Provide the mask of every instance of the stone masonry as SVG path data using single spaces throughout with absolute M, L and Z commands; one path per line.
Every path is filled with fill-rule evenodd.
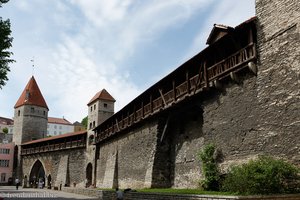
M 79 149 L 71 149 L 58 152 L 53 152 L 37 154 L 33 155 L 23 156 L 23 175 L 28 177 L 28 186 L 30 186 L 30 174 L 32 170 L 34 164 L 39 160 L 42 164 L 45 172 L 46 178 L 45 183 L 48 187 L 47 180 L 48 176 L 51 175 L 52 183 L 50 185 L 58 187 L 62 184 L 62 186 L 74 186 L 74 184 L 80 187 L 84 187 L 85 173 L 86 164 L 85 163 L 84 156 L 85 148 Z
M 34 163 L 38 160 L 42 163 L 46 176 L 51 175 L 54 185 L 65 184 L 71 186 L 78 185 L 84 187 L 87 175 L 88 163 L 92 165 L 93 171 L 93 183 L 99 188 L 142 188 L 157 187 L 196 188 L 202 176 L 198 153 L 205 145 L 211 143 L 215 144 L 218 150 L 218 159 L 219 165 L 225 174 L 230 165 L 245 162 L 260 155 L 270 155 L 285 159 L 300 166 L 300 114 L 300 3 L 296 0 L 256 0 L 256 24 L 257 34 L 253 41 L 257 44 L 258 58 L 256 65 L 258 70 L 257 74 L 246 71 L 238 72 L 234 81 L 229 78 L 222 80 L 220 87 L 210 87 L 197 95 L 187 98 L 179 104 L 150 117 L 119 132 L 94 145 L 92 128 L 89 129 L 85 148 L 60 150 L 56 153 L 47 152 L 28 155 L 23 155 L 23 174 L 29 177 Z M 95 108 L 104 106 L 103 102 L 96 102 Z M 93 121 L 100 119 L 98 115 L 89 123 L 93 126 Z M 94 110 L 94 105 L 90 105 Z

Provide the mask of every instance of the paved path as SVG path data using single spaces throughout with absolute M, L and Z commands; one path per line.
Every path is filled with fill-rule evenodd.
M 18 190 L 13 186 L 0 186 L 0 200 L 4 199 L 5 200 L 19 200 L 17 199 L 27 200 L 36 199 L 49 200 L 60 199 L 58 200 L 77 199 L 98 199 L 94 197 L 90 197 L 76 194 L 53 190 L 45 189 L 19 188 L 19 190 Z

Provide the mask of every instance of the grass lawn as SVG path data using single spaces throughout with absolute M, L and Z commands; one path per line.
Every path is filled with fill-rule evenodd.
M 208 191 L 204 191 L 197 189 L 182 189 L 164 188 L 146 188 L 144 189 L 138 189 L 136 190 L 137 192 L 146 193 L 156 193 L 173 194 L 190 194 L 207 195 L 234 195 L 234 194 L 227 192 Z M 115 191 L 115 189 L 103 188 L 97 188 L 98 190 L 109 191 Z M 124 188 L 121 188 L 121 190 L 124 190 Z M 132 189 L 134 190 L 136 189 Z
M 160 193 L 177 194 L 193 194 L 210 195 L 232 195 L 232 193 L 224 192 L 208 191 L 204 191 L 197 189 L 174 189 L 170 188 L 160 189 L 150 188 L 152 189 L 140 189 L 136 190 L 139 192 L 150 193 Z

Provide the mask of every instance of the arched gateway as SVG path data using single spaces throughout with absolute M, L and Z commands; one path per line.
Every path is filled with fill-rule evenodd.
M 39 187 L 37 186 L 42 185 L 43 188 L 45 185 L 45 171 L 43 166 L 40 160 L 37 160 L 34 164 L 30 172 L 29 183 L 31 188 L 32 187 Z
M 89 163 L 86 168 L 86 187 L 90 187 L 88 186 L 92 185 L 92 165 L 93 164 Z

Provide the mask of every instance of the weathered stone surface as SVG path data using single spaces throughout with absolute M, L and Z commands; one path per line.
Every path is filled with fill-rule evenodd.
M 48 109 L 39 106 L 29 105 L 24 105 L 15 109 L 14 118 L 14 128 L 13 141 L 14 141 L 16 145 L 30 141 L 33 139 L 39 139 L 45 137 L 47 132 L 48 113 Z M 32 109 L 34 109 L 33 113 Z
M 145 178 L 148 178 L 147 183 L 151 177 L 147 171 L 150 170 L 153 165 L 153 155 L 155 151 L 157 124 L 155 120 L 154 122 L 144 124 L 143 126 L 134 130 L 134 132 L 129 132 L 125 133 L 120 137 L 106 143 L 104 143 L 99 146 L 100 150 L 99 160 L 97 163 L 98 168 L 97 171 L 97 187 L 103 187 L 108 185 L 111 187 L 114 185 L 119 185 L 119 187 L 128 187 L 137 188 L 146 187 L 150 185 L 145 185 Z M 114 183 L 113 181 L 118 181 Z
M 74 182 L 78 186 L 84 187 L 85 173 L 86 166 L 85 159 L 85 149 L 81 148 L 78 149 L 73 149 L 56 152 L 43 153 L 25 156 L 22 157 L 23 165 L 23 177 L 27 176 L 29 180 L 32 168 L 35 162 L 38 160 L 41 162 L 45 171 L 45 175 L 47 176 L 51 175 L 52 181 L 52 186 L 60 186 L 60 184 L 65 185 L 73 186 Z M 46 184 L 47 186 L 47 179 Z
M 42 163 L 47 175 L 51 174 L 54 184 L 64 181 L 71 186 L 75 183 L 80 186 L 84 186 L 87 163 L 92 163 L 94 171 L 93 175 L 96 179 L 96 186 L 102 188 L 108 187 L 133 188 L 158 187 L 195 188 L 202 177 L 201 164 L 197 154 L 206 144 L 214 143 L 219 151 L 218 161 L 223 172 L 227 170 L 230 165 L 245 162 L 262 154 L 276 156 L 290 161 L 300 166 L 300 80 L 300 3 L 296 0 L 256 0 L 257 22 L 257 44 L 258 50 L 257 75 L 253 75 L 250 71 L 237 73 L 238 82 L 234 82 L 229 79 L 223 80 L 218 83 L 218 89 L 212 87 L 194 97 L 190 97 L 178 105 L 153 116 L 94 146 L 89 143 L 86 149 L 67 150 L 56 153 L 42 153 L 29 156 L 23 156 L 23 174 L 29 176 L 34 163 L 38 158 Z M 93 134 L 90 129 L 88 136 Z

